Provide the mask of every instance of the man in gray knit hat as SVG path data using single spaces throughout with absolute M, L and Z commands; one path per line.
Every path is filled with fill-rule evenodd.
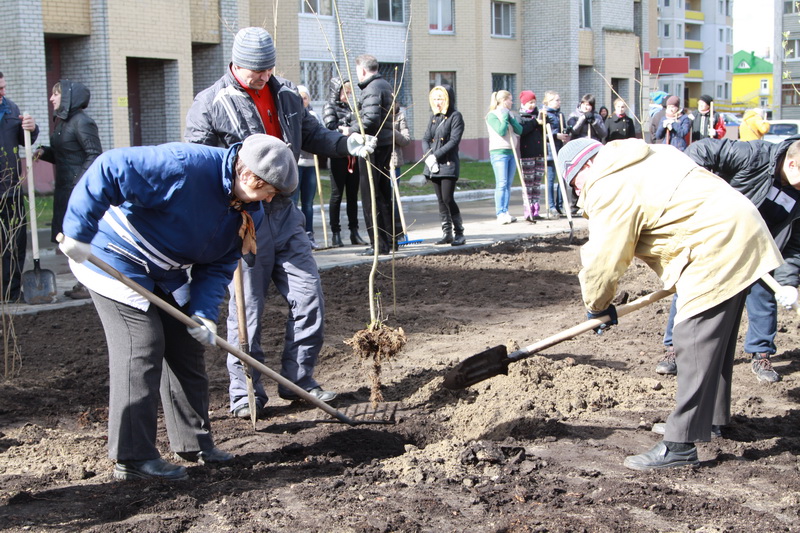
M 264 28 L 250 27 L 240 30 L 235 37 L 231 61 L 224 76 L 213 85 L 198 94 L 186 118 L 185 140 L 189 142 L 227 147 L 254 134 L 267 134 L 281 139 L 290 146 L 297 161 L 301 150 L 329 157 L 366 156 L 374 150 L 374 139 L 364 140 L 358 133 L 346 137 L 337 131 L 328 130 L 305 109 L 294 83 L 273 75 L 276 53 L 272 37 Z M 266 220 L 262 230 L 258 232 L 258 251 L 255 264 L 243 269 L 248 341 L 252 356 L 263 362 L 264 354 L 261 344 L 261 318 L 269 284 L 273 283 L 287 303 L 287 319 L 281 373 L 285 377 L 324 401 L 331 401 L 337 394 L 322 389 L 312 375 L 323 341 L 324 303 L 321 283 L 302 214 L 290 201 L 291 191 L 283 191 L 270 203 L 264 204 Z M 228 365 L 230 376 L 230 408 L 235 417 L 250 418 L 245 372 L 239 360 L 229 354 Z M 229 301 L 228 342 L 239 345 L 235 297 Z M 253 372 L 257 414 L 262 417 L 268 399 L 258 373 Z M 290 391 L 279 388 L 278 395 L 287 400 L 298 400 Z

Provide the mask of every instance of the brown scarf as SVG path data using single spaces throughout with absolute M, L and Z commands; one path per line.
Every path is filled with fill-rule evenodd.
M 257 252 L 257 247 L 256 232 L 253 220 L 249 212 L 243 208 L 244 202 L 235 197 L 230 201 L 230 206 L 241 213 L 242 217 L 242 224 L 239 230 L 238 234 L 242 241 L 242 256 L 247 258 L 248 254 L 254 256 Z

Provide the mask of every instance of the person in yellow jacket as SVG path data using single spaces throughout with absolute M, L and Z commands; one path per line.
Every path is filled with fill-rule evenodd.
M 756 207 L 744 196 L 729 186 L 725 181 L 695 164 L 689 157 L 670 145 L 650 145 L 636 139 L 614 141 L 605 146 L 588 138 L 568 142 L 557 156 L 564 178 L 574 189 L 588 222 L 589 239 L 580 252 L 583 266 L 579 274 L 583 300 L 590 318 L 609 316 L 610 321 L 597 329 L 598 333 L 618 320 L 612 303 L 619 279 L 636 256 L 657 272 L 666 290 L 677 291 L 680 295 L 675 323 L 674 344 L 679 368 L 676 407 L 667 419 L 664 440 L 645 453 L 625 458 L 624 466 L 639 470 L 699 464 L 695 442 L 709 441 L 712 425 L 725 425 L 730 419 L 731 376 L 738 331 L 747 287 L 783 263 L 782 257 Z
M 739 128 L 739 139 L 743 141 L 758 140 L 762 139 L 765 134 L 769 131 L 770 125 L 764 118 L 764 111 L 760 108 L 756 108 L 745 111 L 742 122 Z

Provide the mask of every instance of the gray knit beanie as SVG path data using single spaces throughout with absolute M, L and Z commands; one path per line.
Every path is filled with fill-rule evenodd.
M 232 61 L 234 65 L 243 68 L 254 71 L 261 71 L 274 68 L 276 61 L 276 53 L 273 40 L 269 33 L 262 28 L 256 27 L 248 27 L 240 30 L 235 37 L 232 52 Z
M 298 170 L 294 156 L 290 148 L 283 142 L 274 136 L 263 134 L 254 134 L 245 139 L 237 155 L 244 164 L 260 178 L 274 187 L 280 192 L 287 194 L 294 191 L 298 183 Z
M 560 173 L 568 185 L 584 166 L 588 160 L 592 158 L 603 146 L 600 142 L 586 138 L 580 138 L 568 142 L 559 150 L 557 157 Z

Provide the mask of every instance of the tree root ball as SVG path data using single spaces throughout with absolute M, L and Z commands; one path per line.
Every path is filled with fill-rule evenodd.
M 352 347 L 354 354 L 367 363 L 369 367 L 368 371 L 371 391 L 370 400 L 374 406 L 379 402 L 383 401 L 380 378 L 382 364 L 396 357 L 406 344 L 407 338 L 402 328 L 392 329 L 381 322 L 366 329 L 356 332 L 351 338 L 343 342 Z

